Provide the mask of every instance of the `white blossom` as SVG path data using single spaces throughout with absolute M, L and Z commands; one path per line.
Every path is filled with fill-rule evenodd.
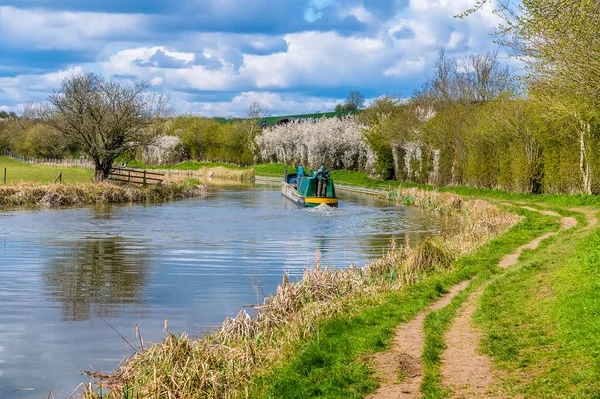
M 278 162 L 288 164 L 302 164 L 311 168 L 317 168 L 320 162 L 325 162 L 330 168 L 352 170 L 368 170 L 374 164 L 374 155 L 364 140 L 358 120 L 355 116 L 348 116 L 341 118 L 322 118 L 313 122 L 309 121 L 300 122 L 294 121 L 284 125 L 267 128 L 256 139 L 262 161 L 269 162 Z

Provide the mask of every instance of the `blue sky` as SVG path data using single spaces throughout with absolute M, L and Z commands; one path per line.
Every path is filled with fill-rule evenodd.
M 175 111 L 210 116 L 243 116 L 252 101 L 258 101 L 274 115 L 334 110 L 335 104 L 343 102 L 349 90 L 359 91 L 370 99 L 386 94 L 409 96 L 424 83 L 442 46 L 449 55 L 458 58 L 496 48 L 491 35 L 499 21 L 489 7 L 462 21 L 452 17 L 473 5 L 473 0 L 103 0 L 0 0 L 0 109 L 18 112 L 23 103 L 44 101 L 52 90 L 58 89 L 63 78 L 71 73 L 93 71 L 114 79 L 151 81 L 155 89 L 169 94 Z

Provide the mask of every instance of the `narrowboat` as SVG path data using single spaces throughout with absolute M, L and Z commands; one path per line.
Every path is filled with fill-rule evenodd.
M 325 197 L 316 197 L 317 187 L 317 177 L 306 176 L 298 177 L 297 174 L 288 174 L 286 170 L 282 183 L 282 194 L 289 199 L 298 205 L 308 207 L 315 207 L 324 204 L 331 206 L 338 207 L 339 198 L 336 196 L 334 184 L 332 179 L 328 179 Z

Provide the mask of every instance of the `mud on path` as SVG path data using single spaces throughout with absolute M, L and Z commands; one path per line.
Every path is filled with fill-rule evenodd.
M 489 356 L 478 353 L 482 333 L 472 324 L 472 317 L 477 309 L 478 301 L 485 288 L 495 279 L 492 279 L 470 295 L 469 299 L 460 309 L 450 328 L 445 335 L 445 340 L 447 348 L 442 355 L 441 372 L 445 387 L 449 388 L 453 393 L 453 398 L 491 398 L 489 391 L 492 386 L 495 376 L 491 360 Z M 505 268 L 517 263 L 519 257 L 524 249 L 536 249 L 543 240 L 559 233 L 557 232 L 547 233 L 520 247 L 513 253 L 506 256 L 500 261 L 499 266 Z M 550 211 L 543 211 L 529 207 L 523 206 L 525 209 L 547 215 L 560 217 L 561 231 L 577 226 L 577 220 L 572 217 L 562 217 L 557 213 Z
M 429 313 L 449 305 L 453 298 L 468 286 L 471 280 L 466 280 L 454 286 L 443 296 L 425 310 L 420 312 L 413 320 L 403 324 L 396 330 L 392 346 L 389 351 L 374 354 L 374 366 L 381 383 L 379 389 L 373 394 L 366 397 L 369 399 L 395 399 L 416 398 L 420 397 L 420 388 L 423 377 L 423 369 L 421 358 L 424 347 L 424 333 L 423 328 L 425 317 Z

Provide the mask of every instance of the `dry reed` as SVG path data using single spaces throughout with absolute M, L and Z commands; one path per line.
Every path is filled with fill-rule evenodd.
M 254 169 L 234 169 L 217 166 L 219 167 L 207 168 L 199 168 L 197 175 L 200 178 L 221 179 L 225 180 L 246 181 L 254 181 Z
M 126 185 L 118 185 L 105 182 L 100 184 L 87 183 L 83 184 L 55 184 L 23 183 L 0 186 L 0 206 L 16 207 L 27 206 L 61 206 L 135 202 L 149 202 L 178 199 L 188 197 L 203 197 L 207 195 L 206 187 L 188 182 L 170 184 L 152 185 L 145 187 Z
M 440 213 L 453 215 L 458 227 L 450 234 L 442 234 L 424 241 L 414 248 L 400 247 L 393 241 L 389 250 L 382 258 L 370 262 L 362 268 L 353 266 L 343 270 L 321 265 L 320 254 L 317 248 L 315 266 L 304 270 L 302 278 L 293 282 L 285 275 L 275 294 L 267 299 L 251 314 L 243 310 L 234 318 L 227 318 L 220 329 L 202 338 L 192 339 L 186 335 L 176 336 L 167 332 L 166 340 L 125 359 L 114 374 L 90 374 L 97 386 L 87 385 L 81 395 L 88 399 L 99 399 L 98 387 L 108 387 L 115 399 L 134 397 L 147 398 L 225 398 L 246 397 L 252 378 L 283 360 L 294 344 L 311 335 L 322 320 L 340 314 L 350 314 L 359 310 L 358 303 L 377 303 L 385 293 L 399 289 L 420 279 L 431 269 L 447 269 L 455 258 L 472 250 L 483 243 L 507 230 L 519 220 L 517 216 L 502 212 L 491 204 L 475 200 L 465 201 L 456 195 L 410 189 L 397 192 L 398 204 L 407 202 Z

